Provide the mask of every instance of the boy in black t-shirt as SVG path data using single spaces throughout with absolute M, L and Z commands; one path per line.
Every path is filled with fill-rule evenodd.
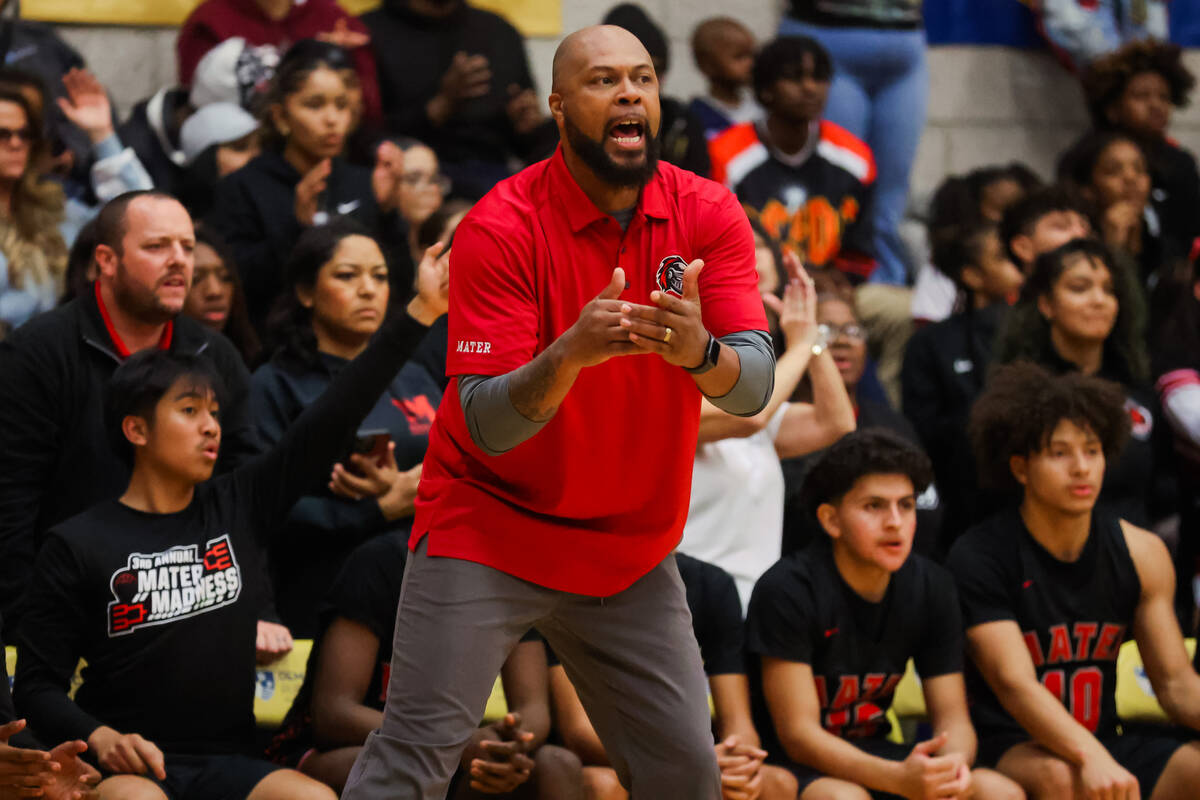
M 968 714 L 962 675 L 962 635 L 953 580 L 941 567 L 911 551 L 916 525 L 916 499 L 932 479 L 929 461 L 918 448 L 888 431 L 870 428 L 845 436 L 823 453 L 805 483 L 805 496 L 829 538 L 777 562 L 759 581 L 751 598 L 747 623 L 748 650 L 758 659 L 751 669 L 758 687 L 759 731 L 774 733 L 763 740 L 771 758 L 789 767 L 800 781 L 800 800 L 867 798 L 867 788 L 873 797 L 940 798 L 1021 798 L 1021 790 L 1009 780 L 990 770 L 971 770 L 976 741 Z M 886 716 L 909 659 L 915 660 L 935 736 L 909 749 L 886 741 L 891 728 Z
M 1031 363 L 999 368 L 973 410 L 969 430 L 983 478 L 1023 489 L 1021 503 L 967 532 L 952 549 L 948 565 L 957 580 L 973 667 L 968 673 L 972 715 L 980 735 L 980 761 L 1017 780 L 1032 796 L 1173 799 L 1195 798 L 1200 779 L 1200 744 L 1162 735 L 1119 733 L 1115 699 L 1117 655 L 1129 632 L 1136 640 L 1157 698 L 1173 722 L 1200 731 L 1200 679 L 1189 662 L 1173 608 L 1174 573 L 1167 549 L 1157 536 L 1095 508 L 1108 460 L 1118 453 L 1131 428 L 1122 388 L 1075 372 L 1056 377 Z
M 326 477 L 331 465 L 350 448 L 357 425 L 410 354 L 423 328 L 403 313 L 386 324 L 366 351 L 341 371 L 323 395 L 300 416 L 274 449 L 229 473 L 209 481 L 220 450 L 220 380 L 204 359 L 154 349 L 133 355 L 115 371 L 109 387 L 107 415 L 114 444 L 134 462 L 130 483 L 121 498 L 107 501 L 51 529 L 36 564 L 26 616 L 22 619 L 15 693 L 16 705 L 38 731 L 56 741 L 84 739 L 107 777 L 100 785 L 100 797 L 145 800 L 208 800 L 213 797 L 256 800 L 334 800 L 332 791 L 309 777 L 245 756 L 254 734 L 253 677 L 262 551 L 254 536 L 282 517 L 297 499 Z M 73 701 L 67 692 L 79 658 L 87 659 L 84 681 Z
M 763 764 L 767 752 L 759 748 L 759 736 L 752 721 L 749 688 L 745 667 L 743 624 L 739 595 L 732 575 L 719 567 L 677 552 L 676 558 L 710 690 L 714 714 L 714 728 L 719 741 L 715 746 L 721 771 L 723 800 L 796 800 L 797 780 L 784 769 Z M 583 772 L 587 800 L 627 800 L 629 793 L 622 787 L 574 687 L 562 666 L 555 661 L 550 670 L 556 725 L 566 745 L 586 763 Z
M 327 595 L 320 617 L 321 632 L 313 646 L 304 683 L 268 755 L 278 763 L 289 764 L 341 791 L 368 734 L 380 727 L 387 694 L 393 635 L 408 550 L 406 533 L 397 530 L 370 539 L 352 552 Z M 561 747 L 544 745 L 550 726 L 546 648 L 532 628 L 508 657 L 500 673 L 509 713 L 501 722 L 479 728 L 465 750 L 448 797 L 463 800 L 481 797 L 582 800 L 579 759 Z

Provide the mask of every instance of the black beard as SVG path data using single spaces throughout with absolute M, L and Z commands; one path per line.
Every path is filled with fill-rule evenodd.
M 603 140 L 599 141 L 590 138 L 564 114 L 564 127 L 568 144 L 572 149 L 600 180 L 613 186 L 625 188 L 639 188 L 645 185 L 656 172 L 660 148 L 659 139 L 650 132 L 648 122 L 643 125 L 643 135 L 646 141 L 644 162 L 640 165 L 626 166 L 615 161 L 605 150 Z
M 154 292 L 136 284 L 129 277 L 124 265 L 119 264 L 116 279 L 111 286 L 118 306 L 126 313 L 143 323 L 154 325 L 164 324 L 177 316 L 179 312 L 173 312 L 160 304 Z

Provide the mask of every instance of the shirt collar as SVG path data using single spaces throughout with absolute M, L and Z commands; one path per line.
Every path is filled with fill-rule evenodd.
M 577 183 L 567 167 L 560 144 L 551 160 L 549 168 L 552 182 L 559 187 L 558 198 L 562 204 L 573 233 L 577 233 L 596 221 L 611 217 L 598 208 Z M 664 220 L 668 218 L 667 204 L 661 175 L 658 170 L 642 190 L 634 216 L 640 212 L 643 216 Z
M 97 306 L 106 329 L 120 359 L 124 360 L 130 356 L 131 352 L 120 336 L 113 324 L 104 303 L 99 281 L 93 283 Z M 174 325 L 173 320 L 169 320 L 165 324 L 157 346 L 161 350 L 169 350 L 173 339 Z

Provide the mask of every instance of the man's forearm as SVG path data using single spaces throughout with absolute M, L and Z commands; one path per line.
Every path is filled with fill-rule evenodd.
M 973 765 L 977 750 L 977 740 L 973 728 L 968 719 L 963 719 L 952 724 L 940 727 L 935 725 L 934 730 L 935 734 L 944 732 L 947 736 L 946 743 L 937 754 L 942 755 L 952 753 L 960 754 L 963 758 L 967 765 Z
M 556 342 L 528 363 L 509 373 L 495 377 L 477 376 L 460 376 L 458 384 L 460 399 L 469 432 L 474 443 L 488 455 L 495 456 L 507 452 L 535 435 L 554 415 L 579 373 L 579 368 L 566 363 Z
M 558 339 L 545 350 L 528 363 L 509 374 L 509 395 L 513 406 L 521 415 L 534 422 L 546 422 L 551 419 L 565 398 L 580 371 L 579 367 L 568 361 Z
M 1189 669 L 1188 673 L 1167 681 L 1162 687 L 1155 687 L 1155 692 L 1168 716 L 1174 723 L 1200 731 L 1200 677 Z
M 1084 761 L 1101 752 L 1108 753 L 1096 738 L 1074 718 L 1058 699 L 1039 683 L 1035 682 L 1026 685 L 1008 687 L 996 692 L 1004 707 L 1037 743 L 1071 763 L 1081 766 Z
M 347 702 L 327 705 L 313 704 L 313 736 L 319 745 L 330 748 L 360 745 L 370 733 L 381 726 L 383 719 L 382 712 L 359 703 Z

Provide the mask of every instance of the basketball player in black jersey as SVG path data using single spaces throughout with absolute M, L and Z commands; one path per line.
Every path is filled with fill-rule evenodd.
M 1179 800 L 1200 796 L 1200 744 L 1164 735 L 1119 734 L 1115 705 L 1116 661 L 1121 642 L 1133 635 L 1158 699 L 1173 723 L 1200 730 L 1200 679 L 1190 664 L 1173 609 L 1174 573 L 1167 549 L 1159 538 L 1106 512 L 1099 494 L 1107 460 L 1116 455 L 1130 430 L 1122 388 L 1075 372 L 1057 377 L 1030 363 L 999 368 L 973 410 L 969 430 L 984 479 L 1003 480 L 1022 490 L 1021 504 L 968 531 L 953 547 L 947 564 L 958 583 L 972 665 L 967 674 L 973 720 L 980 735 L 980 760 L 1020 783 L 1032 797 Z
M 821 456 L 805 480 L 804 496 L 828 537 L 780 560 L 757 581 L 747 618 L 747 643 L 756 660 L 750 671 L 755 686 L 757 723 L 769 759 L 790 768 L 800 781 L 800 800 L 867 800 L 877 798 L 1008 800 L 1025 796 L 1015 783 L 991 770 L 971 770 L 977 741 L 969 719 L 962 675 L 962 630 L 953 580 L 945 570 L 911 550 L 916 527 L 916 498 L 931 481 L 931 465 L 921 450 L 887 430 L 869 429 L 844 436 Z M 914 659 L 936 736 L 911 748 L 889 742 L 888 711 L 909 659 Z

